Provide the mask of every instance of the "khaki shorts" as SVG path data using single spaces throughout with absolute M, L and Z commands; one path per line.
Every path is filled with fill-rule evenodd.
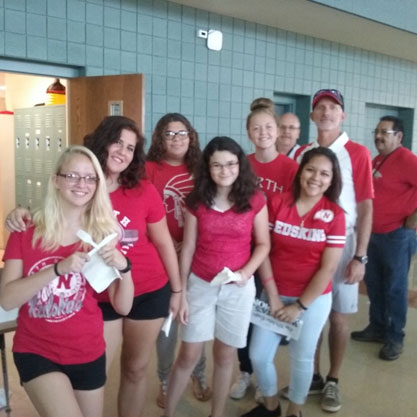
M 358 312 L 358 283 L 354 284 L 345 284 L 345 273 L 346 267 L 352 259 L 355 253 L 356 247 L 356 235 L 353 233 L 346 236 L 346 241 L 342 256 L 333 279 L 332 290 L 332 310 L 339 313 L 346 314 L 352 314 Z
M 246 346 L 247 336 L 250 320 L 252 307 L 255 295 L 255 286 L 253 277 L 249 279 L 247 283 L 244 287 L 240 287 L 234 284 L 228 284 L 220 286 L 210 286 L 210 284 L 191 273 L 188 280 L 187 298 L 189 306 L 189 317 L 188 324 L 182 326 L 182 340 L 191 343 L 208 341 L 215 338 L 228 345 L 238 348 L 242 348 Z

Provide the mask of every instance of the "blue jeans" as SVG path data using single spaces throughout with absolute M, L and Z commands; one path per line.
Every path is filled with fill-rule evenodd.
M 369 318 L 371 327 L 385 337 L 386 342 L 402 343 L 404 336 L 408 303 L 408 275 L 411 259 L 416 251 L 416 230 L 402 227 L 391 232 L 382 234 L 372 233 L 368 249 L 368 263 L 366 267 L 365 280 L 370 301 Z
M 319 296 L 302 315 L 303 325 L 299 339 L 290 341 L 289 347 L 291 367 L 289 391 L 289 399 L 296 404 L 303 404 L 307 396 L 313 375 L 314 361 L 314 356 L 319 336 L 327 320 L 330 310 L 333 296 L 329 293 Z M 260 390 L 264 396 L 272 396 L 278 393 L 277 373 L 275 369 L 274 358 L 280 343 L 282 336 L 278 334 L 264 329 L 255 325 L 253 331 L 250 347 L 250 356 Z M 285 305 L 295 302 L 296 297 L 292 297 L 280 296 Z

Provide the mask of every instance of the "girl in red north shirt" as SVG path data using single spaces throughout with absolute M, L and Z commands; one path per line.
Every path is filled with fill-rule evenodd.
M 183 238 L 185 199 L 194 187 L 194 174 L 197 169 L 201 154 L 199 145 L 198 134 L 186 117 L 178 113 L 168 113 L 157 122 L 152 137 L 152 142 L 147 155 L 146 170 L 147 176 L 157 189 L 164 203 L 169 230 L 178 254 L 180 253 Z M 165 408 L 166 391 L 168 378 L 174 359 L 177 341 L 178 327 L 178 321 L 173 321 L 168 338 L 164 333 L 160 333 L 157 342 L 158 370 L 158 376 L 160 380 L 160 388 L 156 404 L 162 408 Z M 192 378 L 194 396 L 201 401 L 207 401 L 211 395 L 211 389 L 206 385 L 205 374 L 205 357 L 204 352 L 193 372 Z
M 101 417 L 103 409 L 103 389 L 106 377 L 102 314 L 97 304 L 94 292 L 81 271 L 89 259 L 87 245 L 80 242 L 76 232 L 80 229 L 87 231 L 96 243 L 117 230 L 106 188 L 104 176 L 97 159 L 87 148 L 75 146 L 63 152 L 51 176 L 44 206 L 34 213 L 32 224 L 24 231 L 11 233 L 4 255 L 5 264 L 0 287 L 0 304 L 7 310 L 20 306 L 13 348 L 14 358 L 23 386 L 41 417 L 71 416 L 76 417 Z M 99 253 L 106 264 L 115 267 L 122 273 L 123 279 L 113 281 L 108 290 L 112 306 L 120 314 L 127 314 L 132 306 L 133 290 L 129 262 L 115 246 L 114 242 L 102 248 Z
M 293 179 L 298 168 L 298 164 L 286 156 L 278 153 L 276 145 L 278 134 L 278 119 L 274 109 L 274 104 L 270 99 L 264 98 L 258 98 L 251 103 L 250 112 L 247 118 L 246 124 L 248 137 L 255 146 L 255 153 L 248 156 L 249 161 L 259 181 L 260 187 L 265 194 L 269 202 L 272 196 L 291 190 Z M 242 349 L 238 349 L 238 354 L 240 373 L 236 381 L 232 386 L 230 392 L 230 397 L 234 399 L 239 399 L 243 398 L 250 383 L 250 379 L 253 369 L 249 357 L 249 347 L 252 330 L 252 325 L 250 325 L 248 336 L 248 342 L 246 347 Z M 257 275 L 255 275 L 256 289 L 260 290 L 261 285 Z M 256 390 L 255 398 L 260 396 L 258 390 Z
M 330 312 L 331 302 L 331 281 L 337 267 L 345 242 L 345 213 L 337 204 L 341 189 L 340 169 L 335 154 L 327 148 L 319 147 L 305 153 L 295 178 L 292 192 L 274 196 L 270 204 L 269 218 L 271 230 L 271 253 L 259 270 L 265 291 L 262 298 L 268 301 L 272 315 L 283 321 L 291 323 L 300 318 L 303 322 L 299 339 L 290 341 L 289 345 L 291 362 L 291 370 L 289 392 L 289 405 L 285 416 L 290 417 L 301 417 L 300 406 L 304 403 L 312 380 L 314 355 L 319 336 Z M 274 358 L 282 336 L 258 326 L 254 326 L 250 349 L 250 357 L 260 389 L 264 397 L 264 405 L 259 405 L 241 417 L 277 417 L 281 415 L 281 409 L 278 398 L 277 381 Z
M 298 164 L 294 161 L 286 156 L 278 153 L 276 146 L 278 135 L 278 119 L 275 113 L 272 100 L 264 98 L 260 98 L 253 101 L 251 105 L 251 111 L 248 116 L 246 124 L 248 136 L 255 146 L 255 152 L 248 157 L 254 171 L 258 177 L 261 189 L 266 195 L 268 199 L 274 195 L 291 190 L 293 180 L 298 168 Z
M 247 333 L 255 291 L 252 275 L 267 255 L 270 247 L 267 220 L 267 212 L 265 198 L 256 185 L 256 178 L 242 149 L 233 139 L 226 137 L 215 137 L 204 149 L 194 189 L 187 198 L 187 210 L 185 216 L 184 240 L 180 256 L 180 262 L 183 293 L 180 319 L 184 325 L 182 329 L 182 344 L 168 383 L 166 415 L 172 417 L 192 371 L 199 359 L 205 342 L 214 339 L 213 346 L 214 369 L 213 374 L 213 400 L 211 413 L 213 417 L 222 417 L 232 376 L 234 359 L 236 348 L 245 346 Z M 212 286 L 209 282 L 226 267 L 241 276 L 241 282 Z

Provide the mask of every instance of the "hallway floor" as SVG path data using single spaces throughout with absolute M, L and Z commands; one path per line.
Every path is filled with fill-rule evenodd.
M 392 362 L 381 361 L 377 356 L 380 345 L 350 341 L 340 383 L 342 392 L 343 408 L 334 416 L 341 417 L 415 417 L 417 413 L 417 309 L 409 308 L 407 335 L 404 354 L 397 360 Z M 8 365 L 11 390 L 12 417 L 37 417 L 37 414 L 20 385 L 10 352 L 13 333 L 8 333 L 6 339 Z M 191 383 L 181 402 L 177 413 L 177 417 L 207 417 L 210 412 L 209 403 L 199 403 L 192 395 Z M 116 417 L 116 398 L 118 382 L 118 365 L 115 361 L 112 367 L 106 388 L 104 417 Z M 162 411 L 156 406 L 155 401 L 158 390 L 158 383 L 155 374 L 155 357 L 149 369 L 150 381 L 147 396 L 148 400 L 144 417 L 159 417 Z M 241 401 L 228 400 L 225 417 L 237 417 L 254 407 L 254 388 L 252 387 Z M 276 359 L 279 376 L 280 389 L 288 383 L 288 348 L 281 347 Z M 367 299 L 363 294 L 360 298 L 360 312 L 351 318 L 351 330 L 361 330 L 367 323 Z M 319 417 L 330 415 L 320 410 L 319 395 L 309 398 L 303 410 L 303 417 Z M 322 368 L 326 370 L 325 350 L 322 356 Z M 211 361 L 208 354 L 208 366 L 211 371 Z M 287 401 L 283 400 L 284 409 Z M 0 417 L 6 414 L 2 411 Z

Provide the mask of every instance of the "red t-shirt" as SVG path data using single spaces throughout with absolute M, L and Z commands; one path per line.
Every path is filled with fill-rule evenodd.
M 417 207 L 417 157 L 410 151 L 404 147 L 400 147 L 386 157 L 379 155 L 374 158 L 373 163 L 373 177 L 375 192 L 375 196 L 373 204 L 373 226 L 372 231 L 375 233 L 387 233 L 399 228 L 404 224 L 405 219 L 415 211 Z
M 159 163 L 152 161 L 147 161 L 145 166 L 147 176 L 158 191 L 164 203 L 168 227 L 171 235 L 177 242 L 181 242 L 183 239 L 184 215 L 185 199 L 192 190 L 194 186 L 194 180 L 185 164 L 174 166 L 162 161 Z
M 369 150 L 364 146 L 350 140 L 344 131 L 328 148 L 332 150 L 336 155 L 340 166 L 342 178 L 342 191 L 339 200 L 340 206 L 345 210 L 346 222 L 346 230 L 347 234 L 352 234 L 357 222 L 357 203 L 374 197 L 372 177 L 372 165 Z M 301 146 L 296 153 L 295 158 L 299 164 L 305 152 L 319 146 L 318 142 L 314 142 L 307 145 Z
M 291 190 L 293 180 L 298 169 L 298 164 L 294 161 L 281 153 L 272 161 L 267 163 L 263 163 L 256 160 L 255 154 L 250 154 L 248 158 L 253 169 L 259 180 L 260 187 L 265 194 L 268 200 L 275 194 L 285 192 Z
M 132 189 L 125 189 L 120 187 L 109 195 L 111 200 L 113 209 L 120 228 L 120 240 L 121 252 L 131 260 L 132 266 L 131 272 L 134 285 L 134 296 L 154 291 L 161 288 L 169 281 L 163 264 L 155 247 L 149 239 L 147 233 L 147 223 L 158 223 L 165 215 L 164 207 L 160 197 L 155 187 L 147 180 L 141 180 L 138 186 Z M 97 295 L 100 301 L 110 301 L 106 291 Z
M 209 282 L 226 266 L 234 272 L 240 269 L 249 261 L 251 254 L 251 248 L 253 225 L 256 214 L 266 205 L 265 198 L 261 192 L 257 191 L 250 199 L 251 209 L 243 213 L 238 213 L 232 208 L 224 212 L 220 212 L 216 210 L 200 204 L 195 211 L 187 208 L 197 219 L 197 228 L 198 226 L 196 247 L 191 268 L 192 272 L 201 278 Z
M 271 247 L 270 258 L 275 279 L 280 295 L 299 297 L 320 267 L 322 253 L 326 247 L 334 247 L 343 248 L 345 243 L 345 218 L 343 210 L 337 205 L 324 197 L 305 215 L 300 218 L 291 193 L 273 196 L 270 206 L 269 218 L 271 230 Z M 331 292 L 331 281 L 329 284 L 323 293 Z
M 94 291 L 88 283 L 82 273 L 62 275 L 54 279 L 27 302 L 20 307 L 18 316 L 13 348 L 14 352 L 39 354 L 59 364 L 76 364 L 85 363 L 95 360 L 103 354 L 105 349 L 102 314 L 97 304 Z M 78 248 L 78 243 L 67 246 L 62 246 L 53 251 L 47 252 L 39 248 L 39 241 L 34 249 L 32 245 L 32 239 L 35 227 L 30 227 L 26 232 L 12 233 L 8 241 L 3 260 L 19 259 L 23 261 L 23 276 L 29 277 L 37 272 L 47 268 L 74 253 Z

